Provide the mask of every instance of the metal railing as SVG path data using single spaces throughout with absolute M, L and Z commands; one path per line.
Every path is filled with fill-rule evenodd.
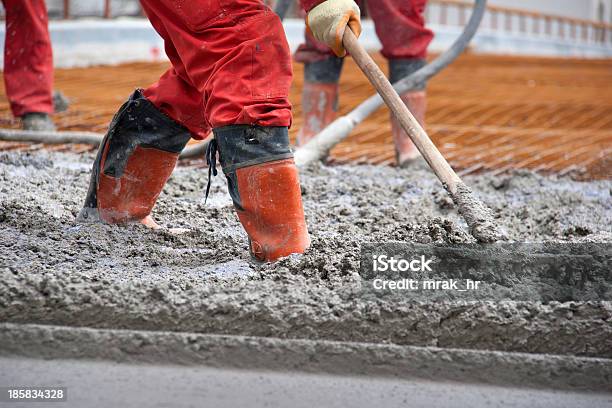
M 546 14 L 527 10 L 508 8 L 489 5 L 484 19 L 481 25 L 481 29 L 525 35 L 543 36 L 554 37 L 558 39 L 612 45 L 612 25 L 607 23 Z M 473 5 L 472 2 L 453 0 L 430 0 L 426 12 L 426 20 L 431 24 L 464 26 Z

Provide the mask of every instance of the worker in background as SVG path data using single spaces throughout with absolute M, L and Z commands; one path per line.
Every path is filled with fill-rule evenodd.
M 48 28 L 48 17 L 44 0 L 2 0 L 6 13 L 6 29 L 4 59 L 4 78 L 6 91 L 13 115 L 21 119 L 23 130 L 51 131 L 56 129 L 50 115 L 54 112 L 53 93 L 53 61 L 51 43 Z
M 228 182 L 229 192 L 239 219 L 248 235 L 251 253 L 258 260 L 271 261 L 293 253 L 302 253 L 310 244 L 302 203 L 298 174 L 289 145 L 288 132 L 292 117 L 288 94 L 292 78 L 291 56 L 280 19 L 260 0 L 238 0 L 215 2 L 204 0 L 141 0 L 143 10 L 165 43 L 165 49 L 172 66 L 157 82 L 143 90 L 137 90 L 117 112 L 101 145 L 94 165 L 89 189 L 80 219 L 119 223 L 138 221 L 152 228 L 158 227 L 149 214 L 176 164 L 179 154 L 191 137 L 202 139 L 212 130 L 214 137 L 208 148 L 209 176 L 216 173 L 216 154 L 218 149 L 220 162 Z M 358 29 L 360 17 L 344 18 L 348 14 L 353 15 L 355 7 L 344 0 L 328 0 L 320 5 L 326 12 L 312 15 L 311 26 L 314 33 L 333 45 L 340 41 L 347 23 Z
M 375 25 L 376 32 L 382 44 L 382 55 L 389 61 L 389 82 L 394 83 L 425 66 L 427 48 L 433 38 L 433 33 L 425 27 L 423 14 L 426 6 L 426 0 L 368 0 L 368 9 Z M 337 49 L 331 48 L 312 30 L 306 29 L 306 42 L 298 48 L 295 56 L 296 60 L 305 64 L 303 94 L 302 93 L 303 126 L 298 135 L 298 146 L 307 142 L 335 119 L 338 109 L 338 83 L 343 63 L 343 53 L 339 53 Z M 391 118 L 393 139 L 395 144 L 397 164 L 404 167 L 419 156 L 419 152 L 393 116 Z M 399 95 L 417 120 L 423 125 L 426 108 L 426 100 L 425 83 L 421 83 L 418 88 Z M 347 5 L 354 4 L 355 14 L 359 10 L 353 0 L 343 0 Z M 307 10 L 312 4 L 312 0 L 301 0 Z

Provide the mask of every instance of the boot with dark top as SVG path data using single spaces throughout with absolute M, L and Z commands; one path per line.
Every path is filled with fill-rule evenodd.
M 289 144 L 287 127 L 265 127 L 242 125 L 234 125 L 213 129 L 214 139 L 209 145 L 207 155 L 210 172 L 216 173 L 215 161 L 217 148 L 221 165 L 228 182 L 229 192 L 239 219 L 249 237 L 249 248 L 253 257 L 260 261 L 274 261 L 282 257 L 297 253 L 303 253 L 311 243 L 306 225 L 302 202 L 298 171 Z
M 137 90 L 120 109 L 113 119 L 100 147 L 92 169 L 89 189 L 84 206 L 79 216 L 81 221 L 102 221 L 108 223 L 117 223 L 140 222 L 151 228 L 159 228 L 150 215 L 156 201 L 177 163 L 180 153 L 190 139 L 190 134 L 186 128 L 177 123 L 160 111 L 148 100 L 144 97 L 141 90 Z
M 21 117 L 22 125 L 22 129 L 28 131 L 46 131 L 51 132 L 56 131 L 55 125 L 49 114 L 40 112 L 31 112 L 25 114 Z

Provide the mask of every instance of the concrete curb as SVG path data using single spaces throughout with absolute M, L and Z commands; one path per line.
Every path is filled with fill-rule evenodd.
M 222 368 L 292 371 L 346 375 L 388 377 L 407 379 L 419 379 L 549 389 L 612 392 L 612 360 L 608 359 L 485 351 L 346 342 L 301 340 L 172 332 L 97 329 L 39 325 L 2 323 L 0 327 L 0 356 L 57 359 L 83 359 L 106 360 L 127 363 L 173 364 Z

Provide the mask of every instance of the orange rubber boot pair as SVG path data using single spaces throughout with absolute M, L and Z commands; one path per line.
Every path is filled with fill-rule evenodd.
M 302 97 L 303 124 L 297 138 L 297 145 L 302 146 L 315 136 L 336 118 L 338 109 L 338 80 L 342 64 L 341 59 L 335 58 L 305 64 L 305 78 Z M 419 158 L 420 154 L 409 137 L 402 129 L 395 117 L 391 115 L 392 134 L 395 147 L 397 164 L 401 167 L 409 165 L 414 159 Z M 427 102 L 424 82 L 415 89 L 399 95 L 411 112 L 423 127 Z M 390 81 L 393 83 L 413 73 L 425 65 L 425 61 L 421 59 L 394 59 L 389 61 L 390 75 Z
M 239 218 L 249 237 L 251 254 L 260 261 L 273 261 L 293 253 L 303 253 L 310 243 L 305 221 L 297 169 L 292 159 L 286 127 L 254 127 L 243 125 L 237 125 L 214 129 L 215 138 L 209 145 L 207 156 L 213 170 L 218 145 L 221 163 L 228 179 L 229 189 Z M 180 153 L 190 138 L 188 130 L 166 116 L 142 95 L 142 91 L 136 91 L 115 116 L 103 141 L 93 166 L 89 189 L 84 206 L 79 216 L 80 220 L 99 221 L 114 223 L 141 222 L 149 216 L 158 197 L 176 165 Z

